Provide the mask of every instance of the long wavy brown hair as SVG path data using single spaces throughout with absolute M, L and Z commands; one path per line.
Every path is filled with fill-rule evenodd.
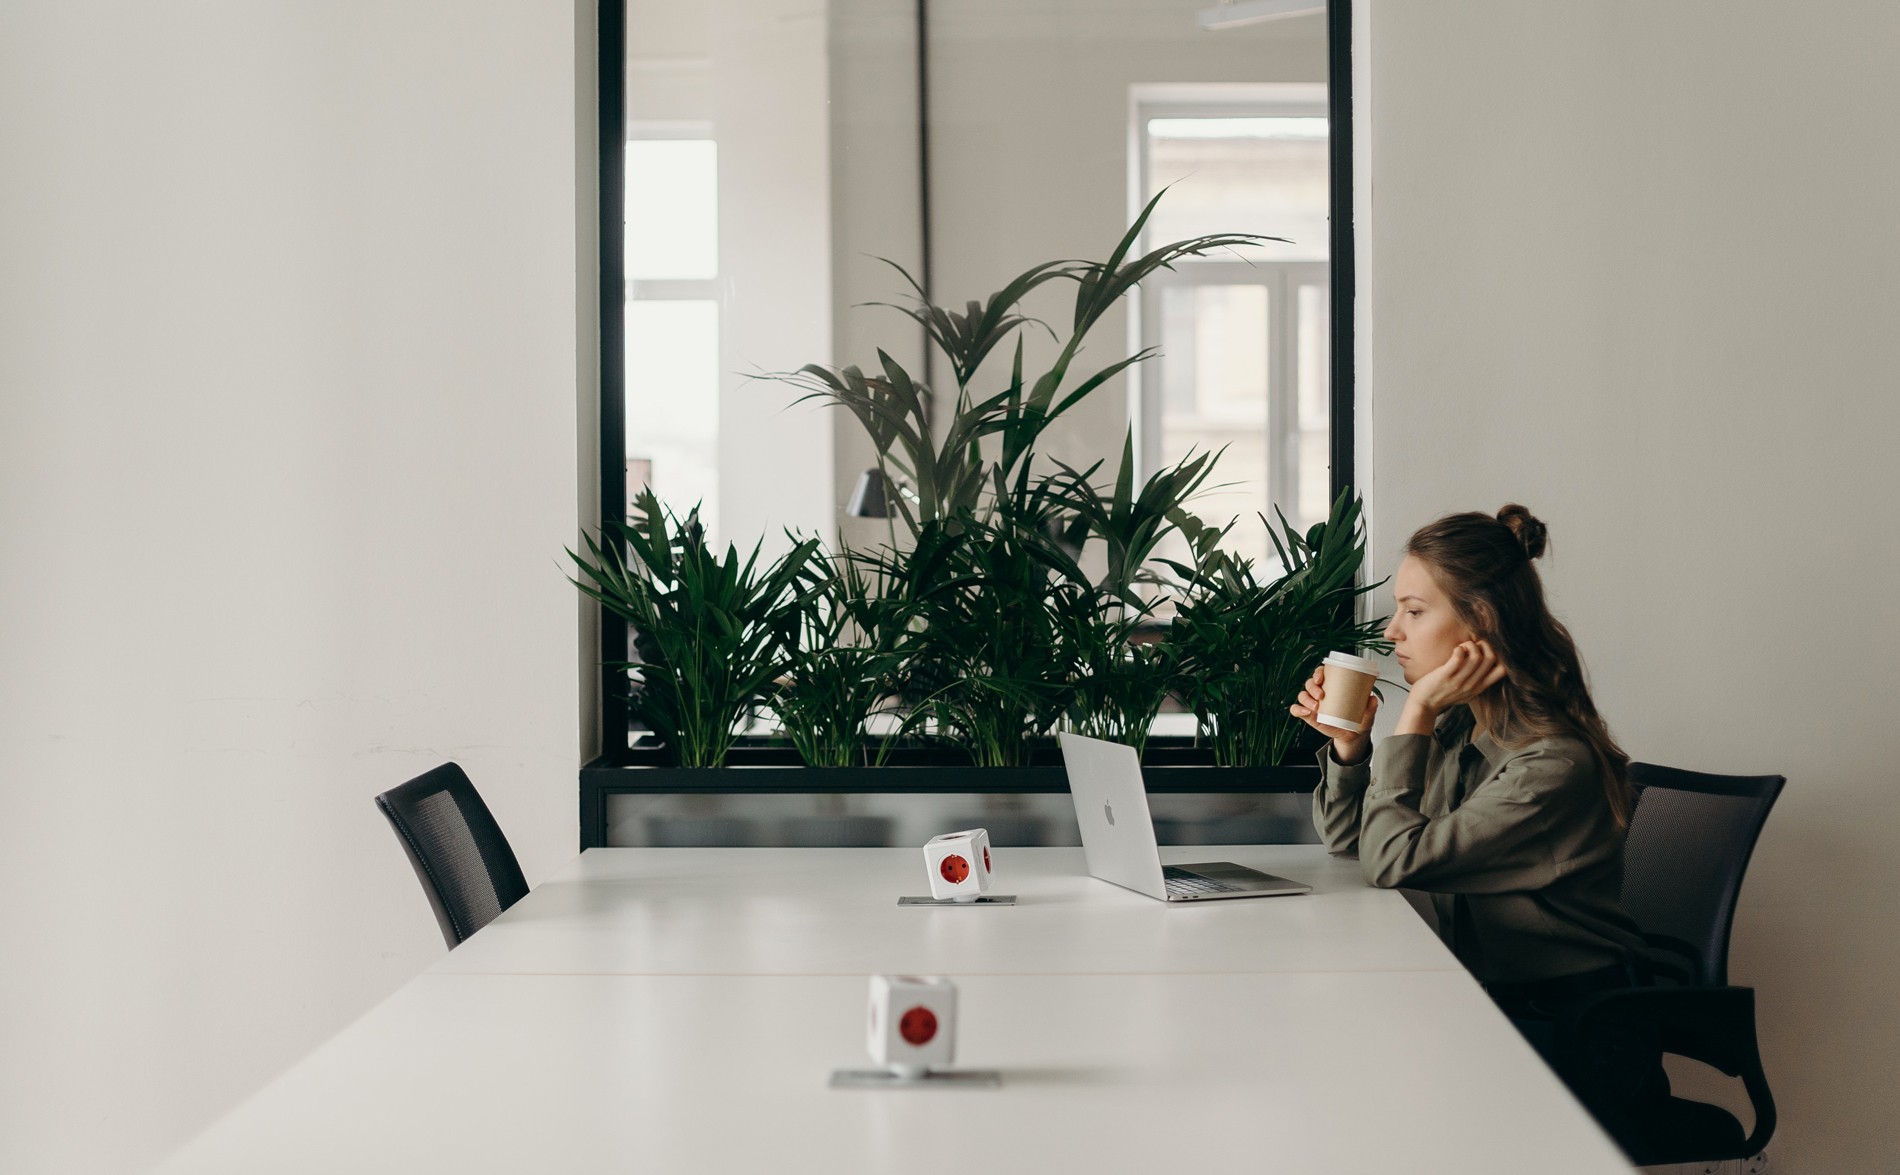
M 1426 563 L 1461 621 L 1496 650 L 1508 672 L 1505 678 L 1472 701 L 1473 712 L 1491 736 L 1507 744 L 1556 735 L 1573 735 L 1588 743 L 1602 765 L 1606 800 L 1618 827 L 1626 827 L 1634 804 L 1627 774 L 1628 757 L 1612 737 L 1591 696 L 1573 637 L 1548 609 L 1540 577 L 1532 562 L 1547 550 L 1547 528 L 1523 506 L 1510 503 L 1494 517 L 1477 512 L 1448 515 L 1418 530 L 1406 544 L 1406 553 Z

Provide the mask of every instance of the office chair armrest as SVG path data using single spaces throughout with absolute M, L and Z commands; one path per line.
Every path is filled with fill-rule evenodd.
M 1703 986 L 1679 988 L 1630 988 L 1603 992 L 1580 1003 L 1556 1026 L 1560 1052 L 1577 1065 L 1577 1078 L 1612 1097 L 1643 1097 L 1646 1091 L 1632 1087 L 1614 1088 L 1624 1075 L 1641 1071 L 1640 1054 L 1671 1053 L 1696 1060 L 1742 1080 L 1755 1116 L 1755 1124 L 1745 1145 L 1749 1154 L 1761 1152 L 1776 1127 L 1776 1110 L 1761 1064 L 1756 1031 L 1753 988 Z

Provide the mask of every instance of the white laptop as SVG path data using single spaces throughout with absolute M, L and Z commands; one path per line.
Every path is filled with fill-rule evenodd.
M 1091 876 L 1163 901 L 1174 902 L 1310 893 L 1309 886 L 1225 861 L 1163 867 L 1136 751 L 1130 746 L 1063 733 L 1060 743 Z

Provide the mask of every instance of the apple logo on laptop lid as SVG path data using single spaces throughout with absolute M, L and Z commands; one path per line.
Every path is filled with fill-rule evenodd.
M 1112 809 L 1112 804 L 1105 802 L 1104 807 L 1105 814 L 1108 824 L 1112 826 L 1115 824 L 1115 818 Z

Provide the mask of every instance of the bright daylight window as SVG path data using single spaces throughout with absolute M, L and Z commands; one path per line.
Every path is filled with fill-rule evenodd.
M 1256 105 L 1172 106 L 1149 103 L 1136 106 L 1141 203 L 1168 189 L 1145 231 L 1145 248 L 1215 231 L 1245 231 L 1286 238 L 1292 243 L 1245 250 L 1245 256 L 1189 259 L 1143 283 L 1139 313 L 1141 344 L 1160 351 L 1141 371 L 1136 392 L 1141 463 L 1150 472 L 1196 453 L 1223 449 L 1209 490 L 1197 500 L 1198 513 L 1212 523 L 1238 518 L 1226 548 L 1275 570 L 1278 565 L 1260 515 L 1272 519 L 1275 505 L 1301 530 L 1325 518 L 1330 504 L 1329 387 L 1328 126 L 1323 104 L 1262 103 Z
M 633 125 L 626 155 L 626 443 L 628 500 L 646 486 L 681 517 L 697 504 L 710 533 L 718 532 L 717 469 L 720 307 L 718 302 L 717 153 L 708 126 Z

